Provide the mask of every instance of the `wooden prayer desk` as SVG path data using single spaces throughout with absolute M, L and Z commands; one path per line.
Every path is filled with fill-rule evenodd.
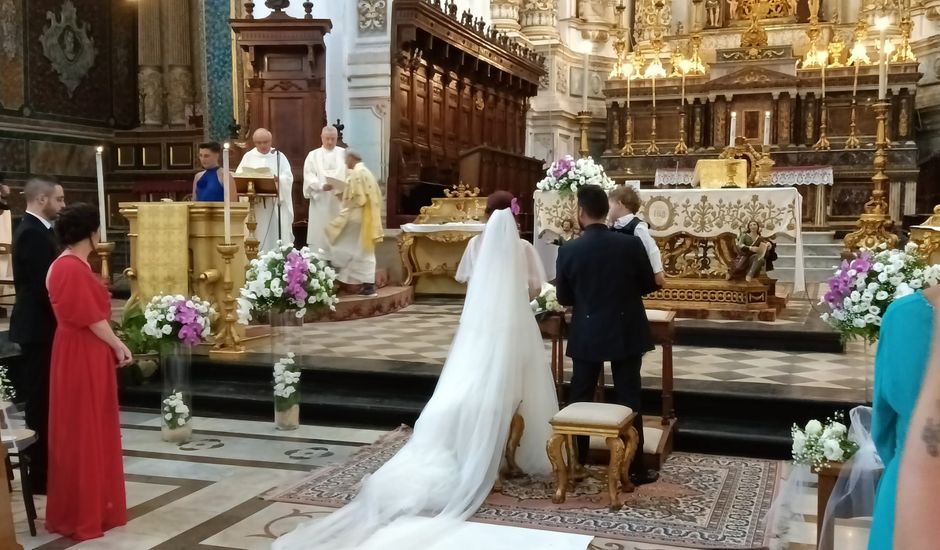
M 675 413 L 673 391 L 674 382 L 673 365 L 674 320 L 677 312 L 661 310 L 646 310 L 654 342 L 662 347 L 662 419 L 660 423 L 664 426 L 669 425 L 670 421 L 676 418 Z
M 829 529 L 823 532 L 826 509 L 835 485 L 845 464 L 841 462 L 831 462 L 814 472 L 818 475 L 817 492 L 817 547 L 822 546 L 824 541 L 827 543 L 824 547 L 829 548 L 833 548 L 834 528 L 834 522 L 836 518 L 834 516 L 829 524 Z

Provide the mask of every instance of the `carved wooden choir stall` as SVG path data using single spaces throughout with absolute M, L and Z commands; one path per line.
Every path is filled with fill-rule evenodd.
M 479 188 L 482 197 L 498 189 L 508 190 L 520 198 L 523 220 L 531 220 L 531 195 L 542 174 L 542 161 L 525 157 L 527 101 L 537 93 L 540 78 L 545 74 L 540 56 L 505 37 L 486 30 L 484 23 L 467 12 L 458 15 L 455 4 L 432 3 L 425 0 L 397 0 L 393 5 L 391 131 L 388 191 L 388 227 L 395 227 L 413 221 L 423 207 L 430 205 L 432 197 L 443 197 L 443 191 L 460 182 Z

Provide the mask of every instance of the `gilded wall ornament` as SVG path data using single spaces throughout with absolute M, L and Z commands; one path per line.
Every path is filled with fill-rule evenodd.
M 358 5 L 358 23 L 360 32 L 365 33 L 378 33 L 385 32 L 387 25 L 387 0 L 359 0 Z
M 17 10 L 16 4 L 11 0 L 0 0 L 0 52 L 5 55 L 8 60 L 12 60 L 19 53 L 20 47 L 20 15 Z
M 50 24 L 44 27 L 39 39 L 43 49 L 43 53 L 59 76 L 60 81 L 65 85 L 70 97 L 94 64 L 97 53 L 93 40 L 89 35 L 90 25 L 86 22 L 78 22 L 75 5 L 69 0 L 65 0 L 60 11 L 60 18 L 50 11 L 45 12 Z

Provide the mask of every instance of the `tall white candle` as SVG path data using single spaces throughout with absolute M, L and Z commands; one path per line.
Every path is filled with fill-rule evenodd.
M 821 70 L 821 97 L 824 98 L 826 97 L 826 67 L 827 61 L 823 60 Z
M 733 111 L 731 114 L 730 128 L 729 145 L 734 147 L 736 139 L 737 119 L 737 113 Z
M 887 29 L 890 24 L 889 18 L 885 15 L 875 18 L 875 27 L 880 31 L 880 48 L 879 71 L 879 77 L 878 100 L 885 100 L 887 92 L 888 68 L 888 56 L 886 36 Z
M 230 145 L 227 141 L 223 146 L 223 176 L 224 198 L 224 230 L 225 244 L 232 244 L 231 232 L 230 175 Z
M 770 144 L 771 117 L 771 111 L 765 111 L 764 121 L 763 144 L 769 146 Z
M 582 111 L 588 111 L 588 101 L 589 79 L 589 71 L 590 53 L 585 51 L 584 58 L 583 83 L 582 104 Z
M 103 167 L 102 156 L 104 148 L 101 146 L 96 147 L 96 160 L 97 182 L 98 201 L 100 221 L 100 242 L 108 242 L 107 231 L 107 218 L 106 203 L 104 187 Z

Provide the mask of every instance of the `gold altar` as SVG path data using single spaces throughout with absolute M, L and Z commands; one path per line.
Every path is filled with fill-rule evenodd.
M 224 293 L 222 286 L 225 265 L 216 247 L 224 242 L 224 203 L 212 202 L 158 202 L 154 203 L 120 203 L 120 213 L 129 221 L 130 266 L 125 272 L 131 283 L 131 295 L 127 303 L 128 307 L 138 303 L 144 305 L 156 294 L 171 294 L 196 295 L 210 302 L 219 315 L 213 323 L 213 334 L 217 331 L 223 308 Z M 249 207 L 247 203 L 232 203 L 231 208 L 231 239 L 240 247 L 245 244 L 245 222 Z M 231 269 L 232 282 L 236 293 L 244 285 L 247 260 L 243 253 L 237 253 L 232 260 Z
M 486 197 L 479 197 L 479 189 L 470 189 L 462 183 L 447 191 L 445 198 L 434 198 L 431 205 L 422 208 L 419 216 L 411 223 L 402 225 L 398 241 L 399 251 L 404 269 L 403 286 L 414 285 L 417 294 L 465 295 L 466 287 L 454 279 L 461 258 L 470 239 L 482 232 L 484 225 L 482 221 L 486 204 Z

